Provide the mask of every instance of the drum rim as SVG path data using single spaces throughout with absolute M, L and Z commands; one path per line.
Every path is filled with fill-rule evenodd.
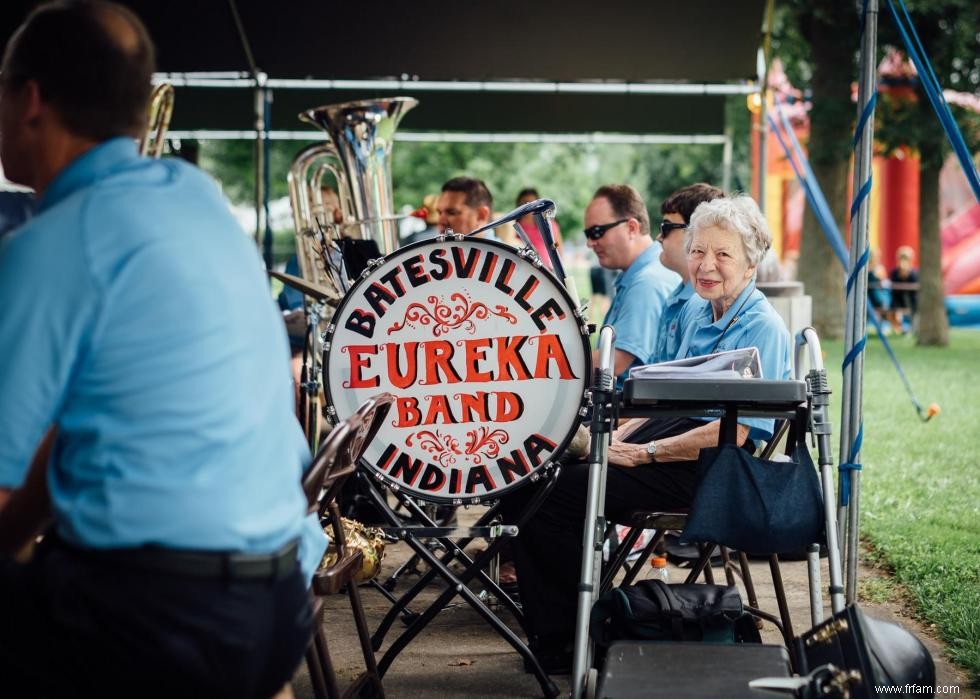
M 340 421 L 333 404 L 330 384 L 324 376 L 329 365 L 328 359 L 337 325 L 336 321 L 340 316 L 348 301 L 375 270 L 391 257 L 416 248 L 430 246 L 435 243 L 476 242 L 500 249 L 522 258 L 548 277 L 572 310 L 572 316 L 579 328 L 579 339 L 582 344 L 586 367 L 576 420 L 556 447 L 553 453 L 562 454 L 570 443 L 584 418 L 583 412 L 589 401 L 592 382 L 592 350 L 585 317 L 579 312 L 583 305 L 575 303 L 562 281 L 542 263 L 535 250 L 526 246 L 518 248 L 501 241 L 473 237 L 455 233 L 438 235 L 433 238 L 415 242 L 399 248 L 388 255 L 373 259 L 340 301 L 331 317 L 324 335 L 321 366 L 321 376 L 324 394 L 323 412 L 330 424 L 335 425 Z M 433 504 L 474 505 L 492 502 L 536 481 L 556 467 L 558 461 L 552 458 L 535 468 L 526 476 L 493 492 L 475 496 L 454 496 L 434 494 L 408 487 L 403 483 L 391 478 L 362 456 L 359 463 L 370 472 L 370 477 L 383 483 L 394 492 L 404 493 Z

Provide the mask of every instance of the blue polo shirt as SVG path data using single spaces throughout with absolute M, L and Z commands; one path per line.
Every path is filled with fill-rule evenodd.
M 47 477 L 57 529 L 64 539 L 90 548 L 150 545 L 208 550 L 273 551 L 300 534 L 306 507 L 299 479 L 310 454 L 293 413 L 288 344 L 280 313 L 270 296 L 257 250 L 232 218 L 215 183 L 200 171 L 177 159 L 155 160 L 139 157 L 132 139 L 117 138 L 98 145 L 75 160 L 58 175 L 41 198 L 37 215 L 0 244 L 0 487 L 20 486 L 36 446 L 51 424 L 59 430 Z
M 754 280 L 749 283 L 718 322 L 713 320 L 710 302 L 696 296 L 684 307 L 682 315 L 686 317 L 684 332 L 676 358 L 686 358 L 735 349 L 754 347 L 758 349 L 763 377 L 770 380 L 787 380 L 792 378 L 792 339 L 782 319 L 760 291 L 756 290 Z M 739 419 L 739 423 L 750 426 L 750 439 L 767 439 L 772 436 L 774 420 L 761 418 Z
M 694 290 L 690 282 L 681 282 L 668 297 L 665 302 L 656 339 L 656 349 L 653 355 L 649 358 L 648 363 L 656 363 L 675 359 L 683 333 L 683 327 L 681 323 L 681 312 L 686 303 L 694 296 Z
M 603 323 L 614 327 L 616 334 L 615 348 L 632 354 L 636 359 L 632 365 L 643 364 L 656 350 L 657 333 L 666 299 L 681 280 L 679 275 L 665 267 L 659 260 L 661 249 L 660 243 L 654 242 L 620 275 L 616 282 L 616 292 Z M 618 379 L 619 384 L 628 373 L 628 368 Z

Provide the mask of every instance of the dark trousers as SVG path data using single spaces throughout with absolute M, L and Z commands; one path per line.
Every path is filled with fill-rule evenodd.
M 576 613 L 577 587 L 581 571 L 583 529 L 587 499 L 588 463 L 574 462 L 563 465 L 557 484 L 546 501 L 513 541 L 513 552 L 522 604 L 530 634 L 551 644 L 573 640 Z M 607 470 L 605 513 L 609 521 L 625 521 L 631 512 L 638 510 L 664 511 L 691 506 L 696 483 L 696 462 L 648 463 L 639 467 L 625 468 L 611 465 Z M 631 443 L 644 443 L 654 439 L 680 434 L 705 423 L 684 418 L 651 420 L 626 440 Z M 506 510 L 512 512 L 523 505 L 532 494 L 519 491 L 503 503 Z
M 293 676 L 311 636 L 312 616 L 308 593 L 298 570 L 276 581 L 199 579 L 143 570 L 67 547 L 56 539 L 44 541 L 30 563 L 23 565 L 5 557 L 0 560 L 0 680 L 3 696 L 60 697 L 271 697 Z

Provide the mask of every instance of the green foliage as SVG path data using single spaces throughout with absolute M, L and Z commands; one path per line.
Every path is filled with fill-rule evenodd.
M 462 174 L 483 178 L 494 195 L 497 212 L 513 209 L 518 191 L 531 185 L 558 204 L 558 222 L 566 236 L 581 229 L 584 209 L 596 188 L 608 182 L 627 182 L 637 187 L 647 200 L 653 220 L 659 216 L 659 203 L 677 188 L 700 180 L 722 185 L 722 146 L 714 145 L 514 144 L 509 143 L 423 143 L 402 141 L 395 144 L 392 159 L 392 177 L 396 207 L 420 207 L 426 194 L 439 192 L 443 181 Z M 254 202 L 254 143 L 247 141 L 202 141 L 200 164 L 221 182 L 227 197 L 238 204 Z M 734 97 L 728 103 L 734 143 L 733 182 L 736 189 L 748 187 L 748 120 L 743 97 Z M 293 156 L 306 144 L 292 141 L 272 141 L 270 149 L 270 198 L 287 196 L 286 176 Z
M 907 0 L 906 5 L 925 52 L 940 83 L 943 88 L 976 93 L 980 87 L 980 4 L 974 0 Z M 879 101 L 876 119 L 875 136 L 887 153 L 903 145 L 919 149 L 924 166 L 940 167 L 950 149 L 937 117 L 919 83 L 915 81 L 915 99 L 884 98 Z M 953 105 L 952 111 L 971 151 L 980 150 L 980 116 Z M 893 47 L 905 52 L 904 44 L 887 7 L 882 5 L 879 24 L 879 44 L 883 50 Z
M 978 438 L 975 377 L 980 341 L 980 332 L 953 329 L 948 349 L 915 347 L 911 338 L 892 338 L 893 346 L 912 384 L 923 403 L 938 402 L 943 411 L 927 423 L 922 423 L 899 385 L 899 380 L 879 341 L 869 341 L 864 368 L 864 438 L 862 456 L 861 531 L 874 547 L 876 557 L 894 572 L 895 580 L 904 587 L 921 617 L 937 626 L 953 660 L 970 670 L 972 681 L 980 687 L 980 464 L 974 444 Z M 840 414 L 839 361 L 843 354 L 840 342 L 824 344 L 828 367 L 835 382 L 834 413 Z M 863 591 L 872 598 L 892 594 L 881 586 Z

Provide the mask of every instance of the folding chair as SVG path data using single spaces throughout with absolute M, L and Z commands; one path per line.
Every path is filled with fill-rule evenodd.
M 303 485 L 311 513 L 316 512 L 323 523 L 329 527 L 338 552 L 337 560 L 333 565 L 319 570 L 313 575 L 312 588 L 316 598 L 314 606 L 317 621 L 311 645 L 305 654 L 315 697 L 319 699 L 356 696 L 368 691 L 374 696 L 383 699 L 384 691 L 371 643 L 367 623 L 355 578 L 362 565 L 362 551 L 348 548 L 337 499 L 346 480 L 355 473 L 359 459 L 388 413 L 393 397 L 389 394 L 382 394 L 364 402 L 350 418 L 340 421 L 327 436 L 303 479 Z M 323 629 L 324 622 L 322 596 L 334 594 L 346 588 L 366 669 L 343 693 L 339 692 Z

